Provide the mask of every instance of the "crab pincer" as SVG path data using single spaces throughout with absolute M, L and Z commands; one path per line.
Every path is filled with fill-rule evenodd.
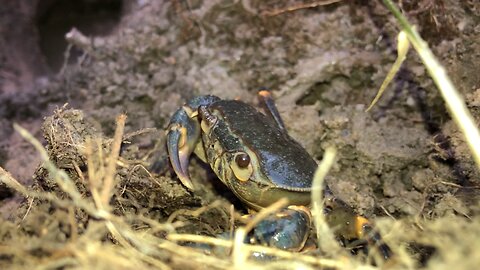
M 199 141 L 201 129 L 198 117 L 198 108 L 219 100 L 219 98 L 214 96 L 201 96 L 191 100 L 186 104 L 177 110 L 172 117 L 168 126 L 166 139 L 167 149 L 172 166 L 177 176 L 184 186 L 193 191 L 194 186 L 188 173 L 189 158 L 197 146 L 201 141 Z M 197 155 L 201 157 L 201 153 Z

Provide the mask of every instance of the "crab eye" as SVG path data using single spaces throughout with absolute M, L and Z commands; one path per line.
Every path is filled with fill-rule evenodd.
M 250 157 L 245 153 L 240 153 L 235 156 L 235 161 L 238 167 L 241 168 L 247 168 L 250 163 Z
M 230 163 L 230 167 L 232 170 L 236 178 L 241 181 L 248 181 L 253 172 L 253 169 L 251 164 L 251 160 L 249 156 L 249 155 L 244 152 L 237 152 L 234 157 L 233 162 Z

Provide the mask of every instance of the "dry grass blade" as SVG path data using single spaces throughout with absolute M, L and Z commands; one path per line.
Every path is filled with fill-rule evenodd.
M 271 11 L 267 11 L 263 12 L 264 17 L 265 16 L 276 16 L 287 12 L 291 12 L 296 11 L 302 9 L 310 8 L 314 8 L 320 6 L 328 5 L 342 1 L 343 0 L 321 0 L 319 1 L 314 1 L 310 3 L 304 3 L 298 4 L 284 8 L 280 9 L 276 9 Z
M 240 268 L 245 265 L 248 259 L 249 254 L 245 247 L 244 239 L 246 239 L 247 233 L 245 229 L 246 228 L 240 227 L 235 230 L 232 249 L 232 258 L 233 262 L 236 267 Z
M 318 238 L 318 245 L 322 250 L 327 252 L 332 255 L 341 253 L 342 251 L 335 238 L 333 233 L 325 220 L 323 213 L 323 202 L 322 204 L 324 180 L 335 160 L 336 153 L 336 149 L 332 147 L 326 149 L 321 163 L 316 170 L 313 181 L 312 192 L 312 202 L 313 206 L 312 213 L 314 217 L 314 222 Z
M 387 75 L 376 95 L 374 99 L 366 110 L 368 113 L 371 109 L 378 101 L 387 87 L 399 70 L 402 64 L 405 60 L 409 49 L 409 44 L 408 40 L 404 31 L 402 31 L 398 34 L 397 41 L 397 50 L 398 56 Z
M 0 168 L 0 181 L 4 183 L 8 186 L 19 192 L 24 195 L 28 194 L 28 190 L 14 178 L 13 177 L 12 175 L 1 167 Z
M 108 205 L 112 192 L 114 185 L 114 180 L 116 173 L 116 164 L 119 156 L 123 133 L 124 133 L 125 122 L 127 117 L 125 114 L 121 114 L 121 115 L 117 117 L 117 124 L 114 136 L 113 145 L 112 143 L 111 151 L 107 166 L 101 197 L 102 202 L 104 205 Z
M 268 216 L 278 211 L 282 208 L 288 205 L 288 200 L 287 198 L 283 198 L 271 205 L 266 208 L 263 209 L 258 213 L 248 222 L 244 228 L 246 232 L 247 233 L 253 229 L 257 224 Z

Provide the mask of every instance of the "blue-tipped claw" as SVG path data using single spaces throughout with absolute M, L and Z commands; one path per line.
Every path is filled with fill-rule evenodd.
M 175 172 L 184 186 L 193 191 L 194 187 L 188 173 L 189 158 L 194 149 L 200 135 L 200 126 L 196 117 L 196 112 L 187 107 L 182 107 L 173 115 L 167 131 L 167 149 L 170 161 Z
M 257 224 L 252 232 L 250 239 L 250 243 L 254 243 L 291 251 L 299 251 L 303 248 L 308 237 L 311 225 L 311 219 L 310 212 L 299 207 L 294 207 L 292 206 L 282 210 L 275 214 L 268 216 Z
M 175 172 L 184 186 L 193 191 L 194 187 L 193 184 L 189 176 L 188 171 L 189 160 L 190 156 L 200 141 L 200 133 L 201 129 L 198 117 L 198 108 L 201 106 L 206 106 L 220 100 L 218 97 L 209 95 L 204 96 L 200 96 L 192 99 L 186 104 L 176 111 L 172 117 L 167 130 L 167 149 L 170 161 Z

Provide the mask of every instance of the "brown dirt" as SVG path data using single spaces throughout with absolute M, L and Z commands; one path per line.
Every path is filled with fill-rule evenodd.
M 388 242 L 396 252 L 414 258 L 411 267 L 472 269 L 479 257 L 480 243 L 474 236 L 479 234 L 479 172 L 461 134 L 447 112 L 442 99 L 416 54 L 412 51 L 389 89 L 372 112 L 365 113 L 366 106 L 372 100 L 395 58 L 395 39 L 398 29 L 393 18 L 379 1 L 347 1 L 270 16 L 263 13 L 294 4 L 298 1 L 180 1 L 138 1 L 123 8 L 123 16 L 113 32 L 105 36 L 94 36 L 89 43 L 75 42 L 78 58 L 55 75 L 38 46 L 39 35 L 32 20 L 22 21 L 22 26 L 29 31 L 16 32 L 6 27 L 1 28 L 0 51 L 0 105 L 0 164 L 21 182 L 41 191 L 52 192 L 62 198 L 68 198 L 40 162 L 37 152 L 13 130 L 12 123 L 17 122 L 44 141 L 51 160 L 72 179 L 83 196 L 91 196 L 86 179 L 89 165 L 84 146 L 89 141 L 98 142 L 97 148 L 110 152 L 117 114 L 126 113 L 128 117 L 117 175 L 117 188 L 111 202 L 117 215 L 124 216 L 138 214 L 162 222 L 175 220 L 185 223 L 176 231 L 215 236 L 230 229 L 230 202 L 245 211 L 232 194 L 217 182 L 212 172 L 198 160 L 193 160 L 190 173 L 199 189 L 196 193 L 188 192 L 171 173 L 165 159 L 164 132 L 170 116 L 185 101 L 197 95 L 214 94 L 226 99 L 238 98 L 255 104 L 255 92 L 263 86 L 272 89 L 288 130 L 316 159 L 320 160 L 326 147 L 335 146 L 338 151 L 337 162 L 326 180 L 337 195 L 361 213 L 375 220 Z M 466 99 L 467 105 L 478 122 L 480 118 L 480 44 L 480 4 L 476 1 L 399 1 L 411 22 L 415 24 Z M 0 225 L 0 265 L 26 267 L 55 256 L 72 238 L 69 209 L 44 200 L 22 202 L 17 198 L 2 200 L 4 221 Z M 19 5 L 0 8 L 5 22 L 24 15 L 34 19 L 35 9 L 21 0 Z M 97 220 L 78 210 L 75 216 L 79 234 L 92 232 Z M 3 253 L 2 249 L 13 243 L 21 243 L 26 246 L 17 253 Z M 101 241 L 111 242 L 104 228 L 93 230 Z M 173 267 L 197 267 L 170 258 Z M 129 224 L 142 231 L 144 224 Z M 191 212 L 213 204 L 205 211 Z M 11 191 L 2 192 L 8 198 Z

